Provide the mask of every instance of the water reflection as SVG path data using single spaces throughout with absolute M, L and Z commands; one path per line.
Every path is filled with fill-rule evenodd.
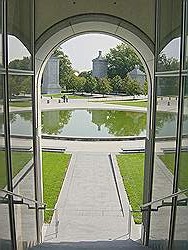
M 74 136 L 103 137 L 133 136 L 145 136 L 146 132 L 146 113 L 136 112 L 123 111 L 107 110 L 55 110 L 49 111 L 42 112 L 42 133 L 51 135 Z M 176 119 L 177 117 L 176 113 L 161 112 L 157 112 L 156 125 L 156 133 L 158 137 L 169 136 L 175 136 Z M 10 114 L 11 128 L 11 134 L 20 134 L 31 135 L 31 112 L 14 112 Z M 188 127 L 188 116 L 184 114 L 184 120 L 183 133 L 187 135 Z M 2 120 L 0 115 L 0 134 L 4 131 Z
M 42 123 L 42 133 L 49 134 L 54 134 L 56 135 L 61 133 L 61 131 L 64 127 L 69 121 L 71 117 L 72 111 L 67 111 L 69 110 L 61 111 L 57 110 L 55 111 L 48 111 L 42 112 L 42 117 L 41 115 Z

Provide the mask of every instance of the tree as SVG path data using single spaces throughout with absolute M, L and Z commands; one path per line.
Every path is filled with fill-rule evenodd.
M 9 77 L 9 94 L 10 98 L 12 96 L 20 95 L 18 94 L 23 93 L 24 95 L 27 93 L 31 93 L 31 87 L 32 85 L 30 76 L 14 75 L 15 76 L 11 75 Z M 31 58 L 29 57 L 23 57 L 23 59 L 16 59 L 10 62 L 9 64 L 9 68 L 12 68 L 20 70 L 31 70 Z
M 123 88 L 122 91 L 127 95 L 140 95 L 142 93 L 142 89 L 140 84 L 135 80 L 132 79 L 128 76 L 124 78 L 123 81 L 123 85 L 122 83 Z
M 143 95 L 147 95 L 148 93 L 148 85 L 147 81 L 145 81 L 143 87 L 142 93 Z
M 129 72 L 134 69 L 135 65 L 139 65 L 142 71 L 143 70 L 144 71 L 142 64 L 140 60 L 134 51 L 131 47 L 124 43 L 118 45 L 114 48 L 110 49 L 110 51 L 106 56 L 106 57 L 108 61 L 108 77 L 112 78 L 118 75 L 122 78 L 124 78 L 127 74 Z
M 114 91 L 117 95 L 118 92 L 121 92 L 122 86 L 122 80 L 120 76 L 118 75 L 117 75 L 111 79 L 110 84 L 111 82 L 111 86 L 113 89 L 113 93 Z
M 67 55 L 63 53 L 63 51 L 59 48 L 55 50 L 54 54 L 59 57 L 60 61 L 59 66 L 59 73 L 60 85 L 62 88 L 66 87 L 66 89 L 71 89 L 71 87 L 69 86 L 71 79 L 75 73 L 73 69 L 70 61 Z
M 178 79 L 177 77 L 160 77 L 158 83 L 158 95 L 166 96 L 173 95 L 178 95 L 178 88 L 179 84 Z M 171 71 L 178 70 L 180 65 L 178 59 L 172 57 L 170 58 L 166 58 L 168 57 L 164 54 L 161 54 L 159 57 L 158 63 L 157 65 L 158 69 L 156 70 L 161 71 Z
M 84 78 L 86 77 L 76 76 L 75 80 L 76 80 L 75 84 L 75 88 L 77 92 L 82 92 L 83 95 L 85 83 L 86 82 L 86 78 Z
M 86 78 L 92 76 L 92 75 L 91 71 L 85 71 L 81 72 L 78 76 L 81 76 Z
M 84 91 L 88 93 L 91 93 L 91 96 L 95 90 L 97 85 L 97 81 L 94 77 L 90 76 L 88 76 L 87 78 L 86 76 L 86 81 L 84 87 Z
M 108 79 L 106 78 L 100 78 L 102 79 L 98 79 L 96 89 L 99 93 L 103 95 L 104 98 L 104 95 L 110 93 L 112 90 L 112 88 Z
M 16 59 L 10 62 L 9 64 L 9 68 L 12 68 L 22 70 L 31 70 L 32 68 L 32 66 L 31 57 L 23 57 L 23 59 Z

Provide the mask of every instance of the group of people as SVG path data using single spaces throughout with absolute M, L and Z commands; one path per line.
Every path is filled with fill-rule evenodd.
M 64 104 L 66 102 L 68 102 L 68 96 L 64 95 L 60 98 L 63 99 Z

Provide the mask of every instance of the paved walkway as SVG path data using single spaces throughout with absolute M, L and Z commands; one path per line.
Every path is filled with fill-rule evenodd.
M 117 189 L 115 183 L 111 164 L 107 153 L 78 152 L 73 154 L 71 161 L 63 187 L 61 191 L 57 205 L 60 221 L 57 236 L 55 233 L 55 215 L 51 224 L 47 230 L 45 237 L 45 241 L 52 242 L 65 242 L 88 241 L 113 240 L 118 239 L 120 240 L 127 239 L 128 227 L 128 216 L 129 206 L 127 198 L 121 183 L 118 181 L 120 186 L 119 188 L 122 198 L 121 202 L 123 203 L 124 217 L 122 211 L 120 201 L 118 197 Z M 120 176 L 118 177 L 117 169 L 115 169 L 115 174 L 117 179 L 121 180 Z M 139 227 L 137 230 L 137 238 L 139 238 Z

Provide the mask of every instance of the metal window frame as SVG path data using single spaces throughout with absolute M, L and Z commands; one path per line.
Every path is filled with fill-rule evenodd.
M 186 41 L 187 16 L 187 0 L 182 0 L 182 9 L 181 13 L 182 17 L 181 24 L 181 37 L 180 58 L 180 62 L 179 83 L 179 94 L 177 122 L 176 136 L 176 145 L 175 162 L 174 169 L 173 192 L 174 193 L 178 191 L 179 170 L 180 168 L 180 161 L 182 142 L 183 128 L 183 124 L 184 102 L 184 98 L 185 80 L 183 72 L 184 72 L 185 61 L 186 45 L 185 41 Z M 173 197 L 172 200 L 171 216 L 170 221 L 170 227 L 169 236 L 168 249 L 172 249 L 174 241 L 175 229 L 176 224 L 177 204 L 177 197 Z
M 9 191 L 13 191 L 12 178 L 12 168 L 11 155 L 10 138 L 10 134 L 9 113 L 9 108 L 8 87 L 8 48 L 7 27 L 7 2 L 8 1 L 4 0 L 2 1 L 3 5 L 3 40 L 2 38 L 3 44 L 3 57 L 4 71 L 5 69 L 4 76 L 4 120 L 5 140 L 5 145 L 6 149 L 5 152 L 6 156 L 7 176 L 7 186 Z M 17 250 L 16 236 L 15 217 L 13 199 L 10 195 L 9 197 L 9 213 L 10 227 L 12 246 L 13 250 Z
M 155 72 L 154 76 L 155 78 L 154 83 L 154 87 L 155 91 L 154 98 L 158 97 L 157 96 L 157 80 L 161 77 L 175 77 L 173 76 L 179 77 L 178 110 L 177 118 L 176 139 L 176 151 L 174 171 L 174 175 L 172 193 L 177 192 L 178 186 L 178 177 L 179 173 L 180 155 L 181 151 L 182 133 L 182 128 L 184 101 L 184 94 L 185 76 L 187 76 L 188 70 L 184 68 L 184 64 L 185 64 L 184 60 L 186 51 L 185 50 L 185 42 L 186 30 L 185 30 L 187 23 L 187 4 L 188 4 L 187 0 L 182 0 L 181 19 L 181 34 L 180 57 L 180 70 L 162 72 L 158 72 L 157 69 L 158 56 L 160 52 L 159 49 L 160 25 L 161 24 L 160 19 L 160 6 L 161 0 L 155 0 L 159 3 L 156 6 L 156 22 L 155 45 L 155 63 L 154 61 L 155 68 Z M 168 249 L 172 249 L 173 244 L 174 240 L 175 225 L 176 219 L 177 201 L 177 197 L 172 198 L 172 206 L 170 216 L 169 234 L 168 243 Z M 156 117 L 156 107 L 153 107 L 153 118 Z M 156 133 L 153 133 L 154 138 Z M 153 142 L 155 144 L 154 139 Z M 155 121 L 156 123 L 156 118 Z
M 33 120 L 32 118 L 33 134 L 32 138 L 33 140 L 33 146 L 35 146 L 35 135 L 34 137 L 36 131 L 35 126 L 36 123 L 34 119 L 36 101 L 35 98 L 35 70 L 34 72 L 35 66 L 35 36 L 34 38 L 35 31 L 34 27 L 35 27 L 35 0 L 30 0 L 30 7 L 32 22 L 32 29 L 29 27 L 31 31 L 32 43 L 32 49 L 31 53 L 32 63 L 32 70 L 26 70 L 10 69 L 8 66 L 8 29 L 7 25 L 8 21 L 8 17 L 7 10 L 8 12 L 7 4 L 8 6 L 7 0 L 2 0 L 2 20 L 3 18 L 2 27 L 2 40 L 3 64 L 4 68 L 0 67 L 0 74 L 4 76 L 4 115 L 5 137 L 5 145 L 6 149 L 5 152 L 6 156 L 7 176 L 7 182 L 8 190 L 12 192 L 13 191 L 12 176 L 12 171 L 11 148 L 11 144 L 10 140 L 11 132 L 10 134 L 9 113 L 9 104 L 8 79 L 9 75 L 13 75 L 32 76 L 32 110 Z M 12 249 L 17 250 L 17 242 L 16 227 L 15 216 L 13 196 L 9 196 L 9 210 L 10 232 L 12 245 Z M 38 213 L 39 213 L 38 209 L 38 204 L 36 204 L 36 217 L 35 215 L 36 223 L 36 239 L 39 244 L 40 241 L 39 218 Z M 35 165 L 34 172 L 34 188 L 33 193 L 34 191 L 35 199 L 38 195 L 37 182 L 38 180 L 36 176 L 36 161 L 35 152 L 33 152 L 34 161 Z

